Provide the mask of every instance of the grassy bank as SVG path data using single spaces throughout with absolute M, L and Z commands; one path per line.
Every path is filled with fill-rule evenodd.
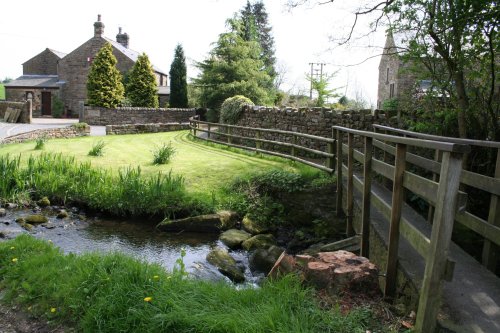
M 60 153 L 64 156 L 73 156 L 77 162 L 90 162 L 93 167 L 100 167 L 111 171 L 116 174 L 122 169 L 140 167 L 142 176 L 154 176 L 159 172 L 166 174 L 170 173 L 183 176 L 187 192 L 205 194 L 222 187 L 232 180 L 243 175 L 256 173 L 274 168 L 297 172 L 302 172 L 311 168 L 298 164 L 293 164 L 286 160 L 274 158 L 263 158 L 253 155 L 247 155 L 234 151 L 222 149 L 218 147 L 189 139 L 187 131 L 134 135 L 105 136 L 98 139 L 91 137 L 50 140 L 45 143 L 45 148 L 42 152 L 34 150 L 35 142 L 0 146 L 0 155 L 21 155 L 21 159 L 24 163 L 29 156 L 36 156 L 45 152 Z M 153 165 L 153 150 L 165 143 L 170 143 L 176 151 L 170 163 L 163 165 Z M 97 141 L 101 141 L 105 144 L 103 156 L 99 157 L 87 156 L 93 146 Z
M 234 183 L 251 184 L 247 188 L 253 188 L 253 182 L 246 181 L 277 170 L 282 174 L 308 179 L 322 178 L 322 173 L 309 167 L 272 157 L 260 157 L 246 152 L 188 139 L 187 132 L 177 132 L 144 135 L 104 137 L 98 141 L 104 148 L 103 156 L 95 157 L 87 155 L 97 141 L 93 138 L 83 138 L 45 141 L 43 150 L 37 150 L 35 142 L 0 146 L 0 202 L 11 201 L 24 202 L 46 196 L 58 204 L 81 204 L 94 209 L 121 216 L 158 215 L 177 217 L 214 212 L 221 209 L 232 209 L 244 215 L 249 209 L 269 215 L 276 215 L 276 209 L 266 209 L 274 204 L 265 197 L 259 198 Z M 175 152 L 171 161 L 167 164 L 157 165 L 153 163 L 154 147 L 166 142 Z M 290 183 L 278 177 L 268 179 L 271 184 L 275 180 L 281 183 L 280 189 L 287 191 Z
M 173 273 L 166 272 L 159 265 L 147 264 L 118 254 L 104 255 L 97 254 L 75 255 L 64 255 L 51 244 L 28 236 L 21 236 L 14 240 L 0 243 L 0 287 L 5 291 L 4 302 L 17 303 L 34 315 L 44 317 L 56 323 L 69 324 L 84 332 L 288 332 L 335 332 L 364 333 L 368 329 L 379 329 L 384 332 L 390 331 L 379 326 L 368 309 L 357 309 L 344 316 L 336 309 L 321 309 L 316 302 L 311 291 L 303 288 L 297 279 L 290 277 L 264 284 L 262 288 L 238 290 L 226 283 L 212 283 L 186 278 L 180 269 Z

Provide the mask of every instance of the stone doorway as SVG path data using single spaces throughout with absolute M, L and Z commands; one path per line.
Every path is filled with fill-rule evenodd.
M 42 116 L 49 116 L 52 114 L 51 111 L 51 92 L 42 92 L 41 95 L 41 110 Z

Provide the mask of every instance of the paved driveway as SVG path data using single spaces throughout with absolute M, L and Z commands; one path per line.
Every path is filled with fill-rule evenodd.
M 38 129 L 58 128 L 67 127 L 75 123 L 78 123 L 78 119 L 65 119 L 43 118 L 33 118 L 31 124 L 15 124 L 0 122 L 0 139 L 13 135 L 27 132 Z M 105 126 L 91 126 L 91 136 L 100 136 L 105 135 Z

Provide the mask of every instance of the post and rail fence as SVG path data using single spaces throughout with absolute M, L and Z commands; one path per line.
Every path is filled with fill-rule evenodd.
M 445 137 L 420 133 L 379 125 L 373 125 L 374 129 L 379 132 L 392 133 L 399 135 L 420 139 L 469 145 L 473 148 L 475 147 L 487 149 L 491 149 L 492 156 L 496 156 L 496 161 L 492 177 L 463 169 L 460 176 L 460 186 L 464 189 L 464 185 L 481 191 L 481 195 L 490 196 L 487 218 L 482 218 L 466 210 L 457 213 L 455 217 L 455 221 L 478 234 L 484 239 L 484 243 L 482 251 L 481 262 L 486 268 L 493 272 L 497 269 L 498 262 L 500 258 L 500 142 L 476 140 Z M 433 160 L 412 154 L 408 154 L 407 157 L 409 162 L 433 174 L 433 180 L 439 179 L 440 173 L 440 166 L 441 152 L 436 150 Z M 431 222 L 435 210 L 434 205 L 430 205 L 428 218 Z
M 247 127 L 202 121 L 198 120 L 196 115 L 195 117 L 190 118 L 190 127 L 192 132 L 195 137 L 197 131 L 206 133 L 206 138 L 203 139 L 210 142 L 222 144 L 229 146 L 277 156 L 299 162 L 330 173 L 334 173 L 334 139 L 289 131 Z M 326 151 L 310 148 L 298 143 L 300 138 L 321 142 L 326 144 Z M 288 137 L 289 142 L 270 140 L 263 138 L 266 133 L 277 134 Z M 305 152 L 313 155 L 318 158 L 312 159 L 307 159 L 303 156 L 299 156 L 299 151 Z M 240 135 L 235 134 L 233 130 L 241 130 L 245 132 Z M 252 142 L 251 146 L 244 145 L 243 142 Z M 282 148 L 272 150 L 273 145 Z M 216 139 L 223 136 L 225 140 Z M 282 152 L 289 149 L 289 153 Z M 323 159 L 324 163 L 317 161 Z M 268 146 L 263 147 L 264 143 Z M 201 125 L 206 127 L 205 129 Z
M 454 221 L 456 220 L 482 235 L 487 240 L 484 257 L 491 261 L 498 252 L 494 247 L 499 245 L 500 230 L 498 226 L 500 185 L 499 173 L 500 159 L 500 143 L 489 143 L 489 147 L 499 149 L 495 177 L 489 177 L 462 170 L 463 156 L 471 151 L 471 145 L 485 144 L 481 142 L 455 141 L 450 138 L 430 137 L 419 137 L 414 133 L 373 125 L 378 131 L 392 131 L 407 137 L 358 130 L 337 126 L 332 127 L 332 139 L 294 132 L 205 122 L 192 117 L 189 122 L 193 136 L 197 131 L 206 132 L 204 140 L 282 157 L 303 163 L 327 172 L 337 174 L 337 213 L 346 212 L 346 232 L 349 237 L 355 233 L 352 217 L 355 189 L 361 193 L 362 199 L 360 234 L 361 255 L 369 257 L 370 209 L 375 206 L 390 222 L 384 293 L 388 298 L 393 297 L 396 291 L 396 281 L 399 238 L 403 236 L 425 261 L 425 269 L 419 299 L 415 328 L 415 332 L 430 332 L 434 330 L 439 309 L 442 280 L 451 280 L 453 276 L 454 262 L 448 257 Z M 401 215 L 405 191 L 411 191 L 433 207 L 431 235 L 427 237 Z M 461 191 L 460 184 L 466 184 L 483 190 L 491 194 L 490 214 L 487 222 L 466 211 L 467 194 Z M 392 182 L 392 200 L 388 203 L 372 191 L 374 176 Z M 297 143 L 299 137 L 326 142 L 327 152 L 302 146 Z M 439 159 L 431 160 L 411 153 L 409 148 L 426 149 L 432 150 Z M 326 158 L 325 163 L 320 163 L 297 156 L 299 150 Z M 413 172 L 409 165 L 415 165 L 430 171 L 435 174 L 431 180 Z M 264 139 L 264 133 L 270 133 L 290 136 L 289 142 Z M 263 144 L 278 146 L 290 150 L 289 154 L 262 148 Z M 347 180 L 346 207 L 342 205 L 343 179 Z M 252 135 L 233 134 L 235 129 Z M 378 158 L 380 150 L 384 158 Z M 244 142 L 253 144 L 245 147 Z

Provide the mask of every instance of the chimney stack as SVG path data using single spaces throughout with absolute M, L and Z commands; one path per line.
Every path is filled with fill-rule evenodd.
M 116 41 L 120 44 L 126 48 L 130 47 L 129 46 L 129 35 L 126 33 L 122 33 L 122 29 L 123 28 L 119 27 L 119 32 L 116 36 Z
M 96 22 L 94 24 L 94 37 L 102 37 L 102 36 L 104 32 L 104 25 L 101 21 L 101 16 L 102 15 L 98 14 L 98 18 Z

